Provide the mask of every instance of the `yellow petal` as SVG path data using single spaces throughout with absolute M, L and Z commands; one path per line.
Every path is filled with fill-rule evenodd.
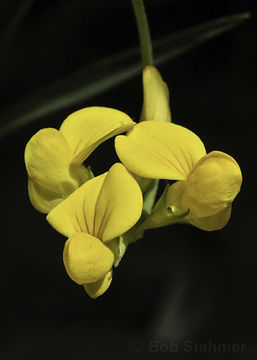
M 114 256 L 110 249 L 106 246 L 97 238 L 85 233 L 77 233 L 66 241 L 63 254 L 63 259 L 66 270 L 72 280 L 81 285 L 87 283 L 93 283 L 103 278 L 112 267 Z
M 230 205 L 221 211 L 213 215 L 205 217 L 191 218 L 193 217 L 187 217 L 186 220 L 193 225 L 203 230 L 208 231 L 212 231 L 222 229 L 228 222 L 230 218 L 232 205 Z
M 88 284 L 83 284 L 85 290 L 90 297 L 94 299 L 102 295 L 109 287 L 112 281 L 112 270 L 110 270 L 104 277 L 96 282 Z
M 59 232 L 69 237 L 80 231 L 88 233 L 99 238 L 104 241 L 110 240 L 122 234 L 131 228 L 138 220 L 142 211 L 142 194 L 139 186 L 133 177 L 122 164 L 117 163 L 110 168 L 109 172 L 88 181 L 73 193 L 50 212 L 47 217 L 47 221 Z
M 199 137 L 189 130 L 176 124 L 156 121 L 146 121 L 138 124 L 132 129 L 128 136 L 117 136 L 115 140 L 116 151 L 121 161 L 129 170 L 137 175 L 147 178 L 158 179 L 184 180 L 198 160 L 206 154 L 204 146 Z
M 97 201 L 95 215 L 95 223 L 94 234 L 105 242 L 121 235 L 130 229 L 137 222 L 141 215 L 143 203 L 142 194 L 139 185 L 133 177 L 122 164 L 116 163 L 110 169 L 106 177 Z
M 72 158 L 72 152 L 65 138 L 58 130 L 51 128 L 45 128 L 36 133 L 27 144 L 25 151 L 25 163 L 29 177 L 33 182 L 50 191 L 59 194 L 60 198 L 65 197 L 77 188 L 81 183 L 81 171 L 78 173 L 69 166 Z M 87 174 L 87 171 L 84 167 L 84 178 Z
M 39 211 L 43 213 L 48 213 L 64 199 L 60 197 L 60 195 L 53 192 L 35 183 L 30 179 L 28 179 L 28 191 L 30 200 L 33 206 Z
M 162 121 L 167 122 L 171 122 L 171 117 L 169 101 L 169 92 L 168 88 L 166 84 L 163 80 L 158 70 L 153 66 L 146 66 L 143 72 L 143 86 L 144 100 L 142 112 L 141 117 L 141 121 L 150 120 Z
M 189 217 L 206 217 L 218 213 L 228 207 L 232 202 L 240 190 L 242 180 L 242 176 L 240 168 L 234 159 L 225 153 L 217 151 L 213 151 L 202 158 L 197 164 L 190 176 L 185 187 L 181 203 L 181 207 L 190 209 Z
M 66 199 L 63 201 L 50 212 L 47 217 L 47 221 L 59 232 L 65 236 L 70 237 L 79 232 L 85 232 L 94 235 L 94 230 L 96 205 L 104 180 L 107 175 L 107 172 L 88 181 L 75 191 Z
M 73 163 L 74 162 L 81 164 L 94 150 L 98 146 L 103 142 L 111 137 L 126 131 L 132 127 L 135 124 L 128 115 L 122 112 L 114 109 L 102 107 L 87 107 L 71 114 L 65 119 L 60 128 L 60 132 L 67 140 L 72 150 Z

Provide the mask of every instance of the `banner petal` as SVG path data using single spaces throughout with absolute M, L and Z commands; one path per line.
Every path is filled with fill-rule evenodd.
M 103 107 L 87 107 L 73 113 L 66 118 L 62 124 L 59 131 L 66 139 L 72 151 L 73 162 L 81 164 L 96 148 L 98 146 L 106 140 L 116 135 L 124 132 L 130 129 L 135 124 L 129 116 L 122 112 L 114 109 Z
M 115 140 L 116 151 L 121 161 L 129 170 L 137 175 L 147 178 L 158 179 L 185 180 L 199 159 L 206 154 L 205 148 L 199 137 L 189 130 L 176 124 L 156 121 L 145 121 L 136 125 L 131 131 L 128 136 L 117 136 Z
M 112 166 L 107 175 L 98 198 L 95 210 L 94 231 L 94 235 L 102 239 L 103 241 L 107 241 L 113 239 L 129 230 L 137 222 L 141 215 L 143 203 L 142 193 L 138 184 L 133 177 L 122 164 L 117 163 Z

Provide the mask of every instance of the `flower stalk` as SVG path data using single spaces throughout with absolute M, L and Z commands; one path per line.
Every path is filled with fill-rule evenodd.
M 153 59 L 152 44 L 151 40 L 149 27 L 146 13 L 144 5 L 143 0 L 131 0 L 136 19 L 139 35 L 141 51 L 142 63 L 143 68 L 144 68 L 148 65 L 152 65 L 153 63 Z

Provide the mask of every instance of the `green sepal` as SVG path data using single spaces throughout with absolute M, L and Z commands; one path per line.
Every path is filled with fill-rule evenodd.
M 143 211 L 141 217 L 135 226 L 122 236 L 125 246 L 142 238 L 144 234 L 145 230 L 155 228 L 162 227 L 176 223 L 186 222 L 185 217 L 189 214 L 189 209 L 179 215 L 175 215 L 171 208 L 167 204 L 167 196 L 168 190 L 170 186 L 167 185 L 163 193 L 159 199 L 151 210 L 152 204 L 154 200 L 158 186 L 158 180 L 156 180 L 149 189 L 148 197 L 144 195 L 144 204 Z M 151 211 L 149 215 L 149 210 Z
M 158 190 L 159 180 L 155 179 L 153 179 L 147 189 L 144 195 L 143 204 L 143 212 L 145 212 L 148 214 L 150 214 L 155 201 L 156 195 Z
M 136 241 L 142 238 L 144 233 L 145 229 L 140 226 L 145 222 L 145 221 L 151 212 L 156 196 L 158 189 L 159 184 L 159 180 L 155 179 L 146 179 L 138 176 L 136 179 L 138 182 L 140 186 L 143 193 L 143 207 L 141 216 L 136 225 L 130 229 L 127 233 L 123 234 L 124 241 L 128 244 Z
M 92 171 L 91 166 L 88 166 L 87 168 L 89 176 L 89 180 L 93 179 L 95 177 Z
M 117 267 L 126 251 L 128 244 L 128 243 L 124 237 L 125 236 L 120 236 L 110 241 L 107 245 L 113 253 L 114 255 L 114 264 L 113 262 L 114 267 Z
M 141 225 L 145 230 L 148 229 L 161 227 L 169 225 L 180 222 L 183 222 L 183 218 L 189 213 L 189 209 L 179 215 L 175 215 L 167 205 L 167 196 L 168 190 L 170 186 L 168 184 L 160 198 L 154 206 L 150 214 L 146 219 Z

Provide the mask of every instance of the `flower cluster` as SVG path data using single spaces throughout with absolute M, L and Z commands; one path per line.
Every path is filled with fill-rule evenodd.
M 89 107 L 75 112 L 65 119 L 59 130 L 51 128 L 42 129 L 31 138 L 25 149 L 25 162 L 28 175 L 28 191 L 31 202 L 38 211 L 47 214 L 47 220 L 57 231 L 68 238 L 64 246 L 63 259 L 66 270 L 71 279 L 84 287 L 89 296 L 95 298 L 103 294 L 108 288 L 112 279 L 113 266 L 117 267 L 129 243 L 142 237 L 145 230 L 180 222 L 189 223 L 201 229 L 209 231 L 220 229 L 225 226 L 230 217 L 232 202 L 240 190 L 242 177 L 239 165 L 231 156 L 219 151 L 213 151 L 207 154 L 204 145 L 197 135 L 185 128 L 171 122 L 168 87 L 155 67 L 147 66 L 143 73 L 144 100 L 140 122 L 136 123 L 128 116 L 121 111 L 102 107 Z M 102 142 L 116 135 L 115 148 L 121 163 L 116 163 L 105 174 L 95 177 L 90 169 L 83 164 L 89 156 Z M 160 199 L 154 204 L 159 179 L 176 180 L 172 185 L 167 185 Z

